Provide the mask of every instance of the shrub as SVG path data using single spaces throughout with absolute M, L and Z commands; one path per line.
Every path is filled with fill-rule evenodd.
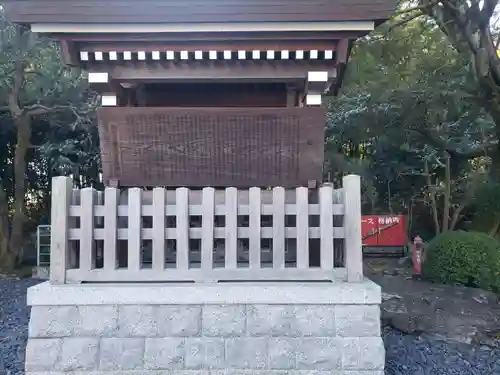
M 487 290 L 500 291 L 500 242 L 484 233 L 476 232 L 453 231 L 443 233 L 435 237 L 427 246 L 425 262 L 423 266 L 423 277 L 428 280 L 445 284 L 457 284 L 482 288 Z

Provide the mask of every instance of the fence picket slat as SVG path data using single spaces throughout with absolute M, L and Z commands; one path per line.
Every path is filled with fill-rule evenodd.
M 319 189 L 320 215 L 320 246 L 321 268 L 325 270 L 333 270 L 334 263 L 333 232 L 333 186 L 324 186 Z
M 345 236 L 344 244 L 345 248 L 345 261 L 347 272 L 347 282 L 359 282 L 363 280 L 362 240 L 361 227 L 361 187 L 360 176 L 356 175 L 348 175 L 343 178 L 343 186 L 345 210 L 344 220 Z
M 205 270 L 210 271 L 213 267 L 214 232 L 215 210 L 215 189 L 211 188 L 204 188 L 202 192 L 202 228 L 201 249 L 202 255 L 201 262 L 201 267 Z
M 237 226 L 238 192 L 236 188 L 226 188 L 225 193 L 226 214 L 225 219 L 225 268 L 230 269 L 237 269 Z
M 153 237 L 152 242 L 153 252 L 152 257 L 153 269 L 158 270 L 163 270 L 165 265 L 165 222 L 166 218 L 165 205 L 166 207 L 165 188 L 158 187 L 153 189 Z
M 141 206 L 142 202 L 141 197 L 142 192 L 140 188 L 132 188 L 128 190 L 128 269 L 134 271 L 139 271 L 141 264 L 141 228 L 142 230 Z
M 71 178 L 60 176 L 52 179 L 51 199 L 52 201 L 51 207 L 50 252 L 50 281 L 54 284 L 63 284 L 66 280 L 66 270 L 70 264 L 69 243 L 69 233 L 71 226 L 70 224 L 72 219 L 69 216 L 69 209 L 72 199 L 72 187 L 73 183 Z
M 189 199 L 189 190 L 186 188 L 178 188 L 176 191 L 176 236 L 177 266 L 178 269 L 186 270 L 189 266 L 189 213 L 188 209 Z
M 302 187 L 296 188 L 296 198 L 297 212 L 296 219 L 297 237 L 296 241 L 297 247 L 297 269 L 303 269 L 308 268 L 309 262 L 309 239 L 308 235 L 309 223 L 308 200 L 308 188 Z
M 117 213 L 119 194 L 118 189 L 111 187 L 106 187 L 104 194 L 104 265 L 104 269 L 110 271 L 116 268 L 117 231 L 118 211 Z
M 272 205 L 273 209 L 273 235 L 272 239 L 273 253 L 273 268 L 278 269 L 285 269 L 285 189 L 282 187 L 277 187 L 273 189 L 273 201 Z
M 80 249 L 80 269 L 88 271 L 95 267 L 94 250 L 94 211 L 93 213 L 96 196 L 96 191 L 92 188 L 83 188 L 81 191 L 81 215 L 80 224 L 81 228 Z
M 249 267 L 253 269 L 258 269 L 261 265 L 261 189 L 253 186 L 249 191 Z

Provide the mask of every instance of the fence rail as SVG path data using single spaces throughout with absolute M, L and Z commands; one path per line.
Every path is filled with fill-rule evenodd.
M 73 190 L 71 178 L 57 177 L 53 179 L 52 202 L 51 251 L 50 279 L 54 283 L 77 282 L 138 282 L 187 281 L 196 282 L 282 280 L 332 280 L 345 277 L 349 282 L 362 280 L 360 184 L 359 176 L 344 177 L 342 189 L 325 186 L 312 190 L 306 188 L 286 189 L 278 187 L 268 191 L 257 188 L 242 190 L 231 188 L 220 190 L 205 188 L 200 190 L 155 188 L 150 192 L 137 188 L 124 189 L 106 188 L 104 192 L 98 192 L 91 188 Z M 339 243 L 346 263 L 339 265 L 334 255 Z

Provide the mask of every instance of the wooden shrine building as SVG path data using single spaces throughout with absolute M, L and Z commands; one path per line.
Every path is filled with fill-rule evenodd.
M 244 187 L 257 186 L 313 186 L 322 180 L 324 155 L 325 97 L 338 93 L 353 42 L 387 19 L 395 7 L 395 0 L 109 0 L 6 0 L 5 7 L 9 20 L 21 24 L 29 24 L 32 30 L 60 41 L 62 56 L 65 64 L 82 68 L 87 72 L 90 85 L 102 95 L 102 106 L 98 111 L 104 180 L 107 185 L 133 186 Z

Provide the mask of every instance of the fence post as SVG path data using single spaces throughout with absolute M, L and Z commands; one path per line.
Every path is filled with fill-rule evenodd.
M 66 271 L 68 260 L 68 251 L 69 213 L 69 209 L 71 202 L 73 182 L 70 177 L 59 176 L 52 179 L 51 202 L 51 234 L 50 257 L 50 281 L 54 284 L 65 284 Z
M 363 280 L 362 238 L 361 233 L 361 187 L 360 176 L 356 175 L 348 175 L 343 178 L 343 187 L 345 211 L 344 218 L 345 242 L 345 259 L 347 274 L 347 282 L 359 282 Z

